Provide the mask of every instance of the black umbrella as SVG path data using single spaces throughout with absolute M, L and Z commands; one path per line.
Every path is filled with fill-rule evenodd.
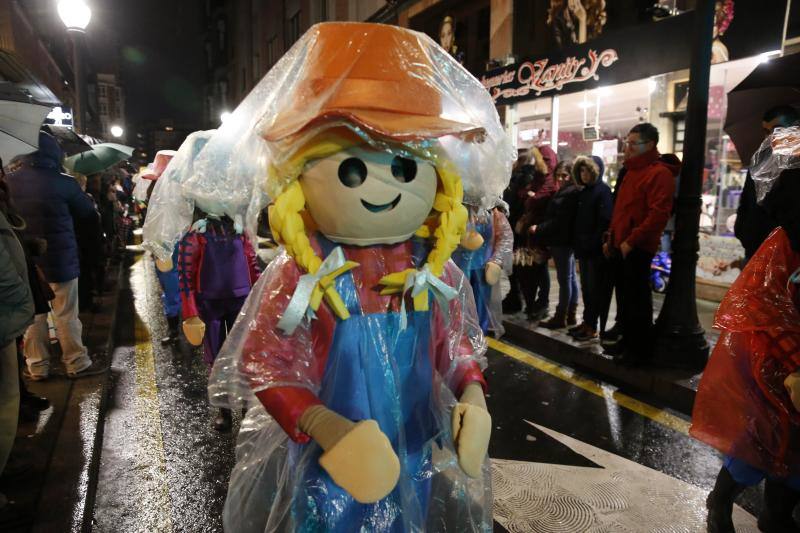
M 71 129 L 64 126 L 46 125 L 41 128 L 54 136 L 65 155 L 70 156 L 93 149 L 88 143 Z
M 728 110 L 724 129 L 733 142 L 742 161 L 748 164 L 754 152 L 759 148 L 765 135 L 761 128 L 761 120 L 764 113 L 770 108 L 781 105 L 800 106 L 800 54 L 792 54 L 762 63 L 746 78 L 728 93 Z

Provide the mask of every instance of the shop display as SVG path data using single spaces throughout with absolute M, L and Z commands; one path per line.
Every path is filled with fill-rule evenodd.
M 272 233 L 285 249 L 261 276 L 215 362 L 208 389 L 213 404 L 228 408 L 250 407 L 241 429 L 223 520 L 228 531 L 322 530 L 327 531 L 485 531 L 491 528 L 491 486 L 486 452 L 492 423 L 484 400 L 484 340 L 467 280 L 449 258 L 464 235 L 467 219 L 464 198 L 484 208 L 492 207 L 507 183 L 515 156 L 487 92 L 449 54 L 424 35 L 393 26 L 353 23 L 323 23 L 310 28 L 240 105 L 249 121 L 241 142 L 231 143 L 228 157 L 206 157 L 212 144 L 199 157 L 198 190 L 218 190 L 223 201 L 232 193 L 213 186 L 213 176 L 230 172 L 228 165 L 256 169 L 271 200 L 269 216 Z

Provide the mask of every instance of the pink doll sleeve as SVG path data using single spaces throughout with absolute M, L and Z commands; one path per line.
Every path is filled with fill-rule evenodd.
M 310 439 L 298 429 L 298 421 L 307 408 L 321 403 L 316 394 L 332 337 L 334 319 L 323 303 L 318 310 L 316 319 L 312 321 L 304 320 L 290 336 L 278 329 L 278 323 L 289 303 L 301 274 L 293 260 L 283 256 L 272 260 L 280 265 L 271 265 L 264 275 L 269 276 L 262 290 L 255 294 L 260 302 L 254 315 L 248 318 L 248 333 L 243 345 L 241 370 L 250 387 L 268 412 L 279 424 L 291 439 L 302 444 Z
M 486 342 L 478 322 L 474 300 L 470 289 L 462 273 L 450 260 L 445 267 L 443 281 L 458 291 L 458 295 L 449 302 L 449 322 L 437 305 L 433 304 L 434 313 L 433 336 L 434 355 L 436 368 L 455 395 L 459 397 L 464 388 L 472 382 L 479 382 L 486 392 L 487 386 L 481 370 L 486 366 L 485 360 Z
M 257 263 L 256 256 L 256 251 L 254 245 L 246 235 L 243 235 L 243 247 L 249 270 L 251 285 L 254 285 L 260 274 Z
M 185 236 L 181 241 L 179 245 L 178 264 L 178 269 L 180 293 L 182 305 L 182 316 L 183 320 L 198 316 L 198 312 L 196 304 L 195 295 L 197 291 L 197 281 L 199 277 L 199 267 L 202 261 L 202 253 L 204 241 L 197 232 L 192 231 Z

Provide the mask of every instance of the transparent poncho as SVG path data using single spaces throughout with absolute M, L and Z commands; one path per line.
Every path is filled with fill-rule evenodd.
M 196 131 L 188 136 L 155 185 L 148 204 L 148 211 L 143 231 L 144 247 L 162 260 L 170 258 L 176 245 L 193 224 L 196 207 L 205 213 L 217 216 L 229 216 L 237 225 L 247 229 L 250 237 L 255 243 L 256 225 L 259 213 L 266 204 L 266 197 L 256 185 L 254 176 L 251 172 L 244 181 L 233 172 L 223 172 L 220 167 L 211 168 L 207 165 L 203 167 L 217 173 L 200 176 L 202 156 L 208 147 L 212 147 L 212 153 L 217 153 L 223 141 L 228 141 L 228 135 L 222 130 Z M 237 193 L 217 198 L 206 193 L 206 189 L 200 188 L 202 184 L 213 183 L 220 189 Z M 211 142 L 223 132 L 219 141 Z
M 800 168 L 800 125 L 783 128 L 776 128 L 773 133 L 766 137 L 760 147 L 752 157 L 750 171 L 755 184 L 757 200 L 760 204 L 784 170 Z
M 308 274 L 286 250 L 271 262 L 254 287 L 212 370 L 208 390 L 213 406 L 248 409 L 238 437 L 237 462 L 231 477 L 224 518 L 226 530 L 239 532 L 300 531 L 492 531 L 491 487 L 488 456 L 478 478 L 469 478 L 460 467 L 453 442 L 450 415 L 465 385 L 483 381 L 486 342 L 478 323 L 472 291 L 462 272 L 449 260 L 437 280 L 428 279 L 428 306 L 418 308 L 410 290 L 384 295 L 379 287 L 382 277 L 410 269 L 424 273 L 427 258 L 436 244 L 437 232 L 386 245 L 356 246 L 332 242 L 307 223 L 308 236 L 314 255 L 327 260 L 338 255 L 359 265 L 329 278 L 349 316 L 343 319 L 324 301 L 288 334 L 280 325 L 299 287 Z M 301 174 L 307 161 L 296 156 L 326 130 L 344 127 L 371 147 L 405 157 L 417 157 L 454 170 L 469 202 L 492 208 L 508 182 L 515 154 L 501 126 L 491 98 L 480 83 L 426 35 L 395 27 L 353 23 L 332 23 L 313 26 L 266 75 L 197 158 L 192 190 L 195 197 L 229 199 L 240 193 L 229 185 L 236 179 L 252 179 L 275 200 Z M 400 481 L 390 495 L 374 504 L 360 504 L 330 479 L 317 463 L 322 449 L 297 427 L 305 408 L 317 402 L 353 421 L 375 418 L 401 461 Z M 340 68 L 340 75 L 311 79 L 316 71 L 327 74 Z M 223 140 L 219 135 L 227 128 L 236 133 Z M 432 99 L 442 108 L 430 114 Z M 367 110 L 363 103 L 371 98 L 374 105 Z M 396 111 L 407 105 L 410 113 Z
M 142 175 L 147 170 L 147 166 L 134 175 L 133 179 L 134 187 L 132 193 L 135 200 L 139 202 L 147 202 L 147 193 L 152 182 L 146 179 Z

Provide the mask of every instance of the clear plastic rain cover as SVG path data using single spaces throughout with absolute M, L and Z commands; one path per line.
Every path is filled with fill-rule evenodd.
M 451 258 L 464 273 L 472 287 L 480 326 L 484 332 L 492 331 L 496 338 L 500 338 L 504 333 L 502 307 L 501 283 L 490 285 L 486 280 L 486 267 L 489 262 L 495 263 L 507 274 L 511 274 L 513 253 L 513 232 L 505 215 L 498 209 L 487 210 L 469 205 L 469 219 L 467 231 L 473 231 L 481 235 L 483 242 L 479 249 L 469 250 L 460 245 Z
M 478 323 L 472 291 L 460 270 L 447 260 L 440 278 L 431 279 L 423 264 L 442 239 L 440 230 L 388 245 L 357 246 L 333 243 L 316 231 L 304 212 L 310 248 L 292 247 L 273 260 L 255 285 L 212 370 L 208 391 L 214 406 L 249 409 L 239 433 L 236 464 L 231 478 L 224 519 L 227 531 L 491 531 L 491 488 L 488 457 L 478 478 L 470 478 L 461 470 L 453 442 L 450 414 L 464 385 L 481 379 L 486 343 Z M 299 177 L 310 158 L 297 158 L 331 128 L 346 129 L 358 142 L 405 157 L 417 157 L 454 170 L 468 200 L 492 207 L 507 183 L 515 153 L 498 120 L 492 100 L 481 84 L 427 36 L 398 27 L 356 23 L 326 23 L 313 26 L 268 73 L 197 157 L 191 190 L 195 198 L 226 200 L 241 194 L 231 183 L 253 179 L 274 199 Z M 360 504 L 331 480 L 318 461 L 323 450 L 297 427 L 305 408 L 319 403 L 352 421 L 375 419 L 401 461 L 400 481 L 388 496 L 373 504 Z M 297 291 L 311 276 L 313 285 L 337 292 L 346 311 L 345 319 L 324 300 L 315 311 L 302 314 L 290 334 L 280 326 Z M 384 276 L 409 270 L 428 275 L 429 306 L 418 306 L 411 290 L 385 295 L 379 287 Z M 294 253 L 328 259 L 338 252 L 358 265 L 319 280 L 300 267 Z M 452 208 L 437 200 L 433 210 Z
M 780 175 L 784 170 L 800 168 L 800 125 L 783 128 L 776 128 L 772 134 L 766 137 L 759 149 L 752 157 L 750 171 L 755 184 L 758 202 L 761 203 Z

